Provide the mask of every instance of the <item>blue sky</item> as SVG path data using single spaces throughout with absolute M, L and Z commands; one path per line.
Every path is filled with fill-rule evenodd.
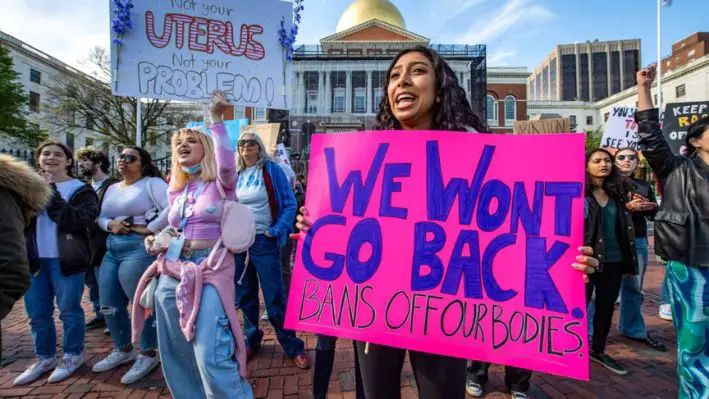
M 551 50 L 556 44 L 579 42 L 596 39 L 603 40 L 638 38 L 642 39 L 642 57 L 644 65 L 656 60 L 656 0 L 393 0 L 402 13 L 410 30 L 427 37 L 438 43 L 488 44 L 488 66 L 524 66 L 533 69 Z M 0 29 L 70 64 L 82 68 L 80 62 L 94 46 L 107 46 L 109 41 L 108 0 L 64 0 L 59 3 L 55 0 L 0 0 Z M 668 54 L 673 43 L 697 31 L 709 31 L 709 0 L 675 0 L 671 8 L 663 8 L 663 54 Z M 334 32 L 340 15 L 353 0 L 304 0 L 305 9 L 299 43 L 317 44 L 319 39 Z
M 392 0 L 403 14 L 409 30 L 427 37 L 436 43 L 488 44 L 488 66 L 525 66 L 532 69 L 558 44 L 580 42 L 593 39 L 608 40 L 640 38 L 642 42 L 642 61 L 644 65 L 656 60 L 656 9 L 656 0 Z M 675 0 L 670 8 L 662 8 L 663 18 L 663 55 L 669 54 L 673 43 L 697 31 L 709 31 L 709 0 Z M 305 0 L 304 20 L 299 43 L 317 44 L 319 39 L 335 31 L 339 17 L 349 4 L 351 0 Z

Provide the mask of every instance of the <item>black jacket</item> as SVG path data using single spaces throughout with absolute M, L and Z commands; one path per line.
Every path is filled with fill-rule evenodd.
M 653 209 L 655 210 L 639 212 L 631 212 L 636 238 L 647 238 L 647 220 L 653 220 L 657 212 L 657 208 Z M 633 192 L 642 196 L 649 200 L 650 202 L 657 203 L 656 197 L 651 185 L 645 181 L 636 179 L 632 179 L 634 187 Z
M 106 241 L 109 233 L 100 228 L 96 221 L 89 229 L 91 256 L 91 266 L 96 267 L 100 266 L 107 250 L 106 245 Z M 109 177 L 97 191 L 99 214 L 106 191 L 112 185 L 119 182 L 117 179 Z
M 636 112 L 640 142 L 646 149 L 643 153 L 657 177 L 662 188 L 663 198 L 661 206 L 655 217 L 655 252 L 666 261 L 677 261 L 687 265 L 703 267 L 709 267 L 709 181 L 705 170 L 709 168 L 704 161 L 695 156 L 682 156 L 673 154 L 659 126 L 659 118 L 657 109 Z
M 635 244 L 635 237 L 633 221 L 629 211 L 625 208 L 625 200 L 621 198 L 615 198 L 611 197 L 608 201 L 614 201 L 618 212 L 618 218 L 616 221 L 616 235 L 618 239 L 622 253 L 623 258 L 622 263 L 622 274 L 638 274 L 638 262 Z M 585 199 L 585 214 L 584 245 L 592 247 L 594 251 L 594 257 L 599 260 L 600 265 L 597 272 L 603 272 L 605 251 L 605 244 L 603 228 L 603 215 L 602 208 L 592 193 L 587 193 Z
M 45 207 L 52 194 L 51 189 L 29 165 L 10 156 L 0 154 L 0 320 L 4 318 L 11 310 L 15 302 L 22 297 L 30 285 L 31 277 L 25 239 L 23 232 L 28 221 Z
M 98 214 L 98 199 L 96 193 L 90 185 L 85 185 L 76 190 L 68 201 L 63 200 L 55 185 L 52 183 L 53 195 L 46 209 L 47 214 L 57 225 L 57 235 L 61 273 L 66 276 L 85 272 L 90 263 L 91 257 L 89 235 L 89 230 L 96 221 Z M 28 256 L 30 261 L 30 270 L 34 275 L 39 269 L 39 256 L 36 241 L 36 234 L 37 218 L 34 216 L 25 232 Z

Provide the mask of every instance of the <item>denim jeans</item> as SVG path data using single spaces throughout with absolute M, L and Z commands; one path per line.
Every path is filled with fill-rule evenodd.
M 660 291 L 661 304 L 670 304 L 670 300 L 668 284 L 667 262 L 663 261 L 661 258 L 657 257 L 658 263 L 664 267 L 665 271 L 663 280 Z
M 159 348 L 163 372 L 168 386 L 174 398 L 178 399 L 207 398 L 229 398 L 248 399 L 253 398 L 251 385 L 239 375 L 239 365 L 234 356 L 236 346 L 245 344 L 235 342 L 230 325 L 217 290 L 211 285 L 203 285 L 199 311 L 196 322 L 195 336 L 191 342 L 187 341 L 181 329 L 175 294 L 179 280 L 162 274 L 159 278 L 155 296 L 155 308 Z M 196 251 L 189 260 L 198 263 L 208 256 L 210 249 L 204 252 Z
M 621 287 L 621 298 L 620 315 L 618 327 L 618 331 L 627 337 L 643 339 L 647 337 L 647 330 L 644 321 L 641 308 L 643 303 L 644 298 L 642 292 L 644 277 L 647 268 L 648 260 L 648 242 L 646 238 L 636 238 L 636 247 L 639 270 L 638 275 L 630 276 L 623 276 Z
M 86 272 L 85 280 L 85 284 L 89 291 L 89 296 L 96 319 L 101 320 L 105 319 L 102 312 L 101 314 L 100 305 L 100 299 L 98 281 L 98 267 L 89 267 Z
M 128 302 L 132 301 L 139 281 L 146 270 L 154 261 L 155 257 L 148 255 L 143 244 L 144 237 L 138 234 L 120 235 L 110 234 L 107 240 L 107 251 L 99 270 L 99 285 L 101 308 L 106 320 L 107 325 L 116 348 L 123 348 L 131 343 L 131 321 L 127 310 Z M 157 343 L 156 329 L 154 323 L 154 314 L 145 320 L 145 327 L 141 336 L 140 345 L 143 352 L 156 349 Z
M 324 335 L 317 335 L 317 342 L 315 354 L 315 363 L 313 373 L 313 393 L 314 399 L 326 399 L 328 395 L 329 384 L 335 360 L 335 353 L 337 338 Z M 354 350 L 355 372 L 356 399 L 365 399 L 364 389 L 359 364 L 359 359 L 356 342 L 353 342 Z
M 243 313 L 244 319 L 245 334 L 247 339 L 247 346 L 255 350 L 259 348 L 264 334 L 259 328 L 259 281 L 263 291 L 263 295 L 269 320 L 284 351 L 290 357 L 295 357 L 304 351 L 304 343 L 296 335 L 294 331 L 284 329 L 286 302 L 284 291 L 280 258 L 280 250 L 275 239 L 259 234 L 248 251 L 250 260 L 241 284 L 237 283 L 245 269 L 246 254 L 236 254 L 235 259 L 236 268 L 235 279 L 237 304 Z
M 63 349 L 65 354 L 78 355 L 84 352 L 85 324 L 85 316 L 81 303 L 84 287 L 84 272 L 65 277 L 61 272 L 59 259 L 53 258 L 41 258 L 40 263 L 40 269 L 37 275 L 32 278 L 31 285 L 24 297 L 26 311 L 29 318 L 35 352 L 39 358 L 54 358 L 56 354 L 56 330 L 53 316 L 55 299 L 59 312 L 59 317 L 63 325 Z

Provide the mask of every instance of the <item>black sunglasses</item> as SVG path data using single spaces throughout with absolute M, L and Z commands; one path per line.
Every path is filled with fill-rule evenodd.
M 618 155 L 617 158 L 620 161 L 625 161 L 626 159 L 626 157 L 629 161 L 633 161 L 637 160 L 637 155 Z
M 138 159 L 138 157 L 134 155 L 130 154 L 120 154 L 119 156 L 119 160 L 123 161 L 128 164 L 130 164 L 136 162 Z
M 239 147 L 245 147 L 257 145 L 258 143 L 256 140 L 252 139 L 242 139 L 244 140 L 239 140 L 237 144 L 238 144 Z

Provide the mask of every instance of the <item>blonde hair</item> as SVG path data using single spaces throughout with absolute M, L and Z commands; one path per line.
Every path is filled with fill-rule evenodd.
M 263 166 L 267 161 L 271 160 L 271 157 L 262 140 L 260 136 L 253 130 L 245 130 L 238 139 L 242 140 L 246 135 L 252 135 L 257 143 L 259 147 L 259 158 L 257 164 L 259 168 Z M 241 172 L 242 171 L 247 168 L 240 151 L 237 148 L 237 171 Z
M 184 136 L 191 136 L 197 138 L 198 142 L 203 146 L 204 156 L 200 162 L 201 168 L 201 180 L 206 181 L 214 181 L 217 177 L 217 170 L 214 145 L 212 139 L 202 131 L 198 129 L 182 128 L 171 137 L 171 153 L 172 151 L 170 191 L 183 190 L 189 179 L 189 175 L 182 170 L 182 166 L 179 162 L 179 157 L 177 151 L 177 143 L 180 138 Z

